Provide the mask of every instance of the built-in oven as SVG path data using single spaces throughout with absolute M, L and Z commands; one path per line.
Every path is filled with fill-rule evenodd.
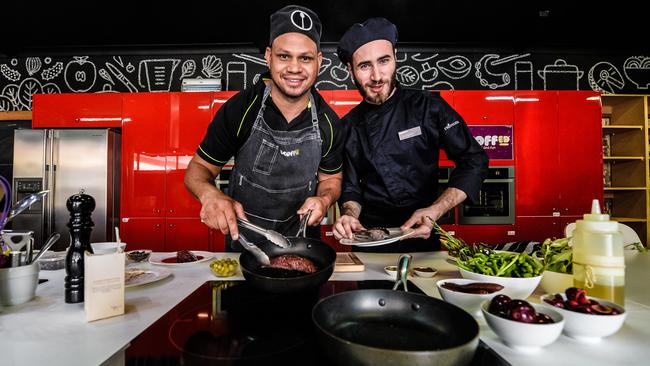
M 488 176 L 484 181 L 478 195 L 476 202 L 472 203 L 467 200 L 459 206 L 459 224 L 514 224 L 515 218 L 515 214 L 514 167 L 510 166 L 489 167 Z
M 448 186 L 449 178 L 454 167 L 439 167 L 438 172 L 438 191 L 437 197 L 439 197 L 442 193 Z M 437 223 L 441 225 L 446 224 L 455 224 L 455 208 L 452 208 L 438 219 Z

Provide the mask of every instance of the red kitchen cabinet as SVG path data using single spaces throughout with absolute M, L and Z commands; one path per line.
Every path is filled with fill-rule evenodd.
M 124 95 L 124 121 L 122 129 L 122 168 L 121 217 L 165 217 L 165 189 L 166 145 L 171 109 L 170 93 L 133 93 Z
M 514 122 L 514 99 L 512 91 L 454 91 L 453 96 L 455 110 L 460 114 L 468 125 L 484 125 L 488 124 L 497 125 L 512 125 Z
M 560 171 L 557 178 L 561 187 L 562 216 L 578 216 L 590 212 L 592 199 L 597 199 L 603 204 L 603 172 L 602 139 L 601 105 L 599 95 L 594 92 L 567 91 L 559 93 L 558 115 L 559 123 L 559 143 L 561 148 L 559 156 Z
M 70 93 L 68 94 L 37 94 L 33 96 L 33 103 L 32 128 L 80 128 L 103 127 L 122 127 L 122 94 L 116 93 Z
M 332 92 L 332 98 L 329 102 L 330 107 L 335 111 L 340 118 L 342 118 L 351 110 L 363 100 L 363 98 L 356 89 L 354 90 L 337 90 Z
M 561 218 L 559 217 L 546 216 L 544 217 L 516 217 L 516 231 L 512 241 L 518 241 L 529 240 L 541 242 L 547 238 L 556 238 L 563 237 L 562 231 Z
M 225 248 L 225 238 L 224 234 L 222 234 L 220 230 L 209 229 L 210 243 L 210 248 L 211 251 L 220 252 L 226 251 Z
M 176 251 L 184 249 L 201 250 L 207 251 L 210 250 L 209 240 L 209 230 L 207 226 L 201 222 L 199 218 L 167 218 L 165 232 L 165 251 Z
M 198 218 L 201 206 L 199 201 L 184 187 L 184 177 L 188 165 L 204 135 L 207 128 L 212 119 L 212 93 L 171 93 L 171 114 L 169 124 L 169 132 L 166 147 L 166 185 L 165 204 L 167 217 L 187 217 Z
M 154 251 L 165 251 L 165 218 L 121 218 L 120 233 L 121 238 L 127 245 L 127 250 L 144 249 L 150 249 Z
M 516 171 L 515 188 L 516 200 L 515 211 L 517 216 L 551 216 L 560 214 L 560 205 L 559 154 L 560 148 L 558 142 L 558 94 L 554 92 L 516 91 L 514 137 L 515 143 L 518 147 L 515 151 Z

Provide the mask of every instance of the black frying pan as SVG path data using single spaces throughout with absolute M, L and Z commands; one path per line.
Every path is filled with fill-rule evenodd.
M 289 237 L 287 238 L 291 244 L 288 248 L 282 248 L 272 243 L 268 240 L 255 244 L 271 258 L 282 255 L 289 254 L 296 255 L 310 259 L 317 266 L 317 272 L 296 277 L 282 271 L 269 271 L 261 268 L 260 264 L 250 252 L 246 251 L 241 253 L 240 262 L 243 275 L 250 284 L 259 289 L 264 291 L 278 293 L 296 292 L 320 286 L 330 278 L 333 272 L 336 259 L 336 253 L 334 249 L 322 241 L 304 237 L 305 233 L 304 229 L 309 215 L 304 215 L 298 234 L 304 236 Z
M 444 301 L 424 295 L 392 290 L 354 290 L 330 296 L 318 302 L 312 310 L 312 319 L 315 324 L 318 342 L 330 359 L 338 365 L 406 365 L 410 366 L 425 365 L 466 365 L 471 362 L 479 342 L 479 327 L 473 317 L 461 309 Z

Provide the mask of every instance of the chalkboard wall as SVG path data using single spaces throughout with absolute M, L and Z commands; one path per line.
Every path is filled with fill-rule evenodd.
M 0 58 L 0 111 L 14 111 L 31 110 L 32 94 L 39 93 L 124 92 L 156 92 L 179 91 L 184 78 L 221 78 L 223 90 L 240 90 L 252 84 L 266 68 L 262 53 L 229 51 L 197 54 L 178 53 L 147 55 L 103 55 L 81 54 L 74 56 L 48 56 L 17 58 Z M 573 53 L 538 53 L 442 52 L 427 50 L 398 51 L 398 80 L 405 86 L 418 89 L 495 90 L 592 90 L 604 93 L 650 94 L 650 55 L 596 55 Z M 333 52 L 325 52 L 316 87 L 320 89 L 354 89 L 348 70 Z

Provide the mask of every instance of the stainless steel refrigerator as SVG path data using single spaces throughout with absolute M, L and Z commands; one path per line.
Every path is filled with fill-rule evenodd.
M 91 242 L 114 241 L 114 227 L 119 224 L 119 201 L 121 137 L 119 132 L 109 129 L 41 129 L 37 130 L 14 130 L 13 192 L 12 199 L 14 203 L 32 193 L 47 189 L 51 190 L 42 203 L 36 203 L 28 210 L 13 219 L 13 230 L 34 230 L 35 247 L 40 248 L 47 237 L 53 232 L 62 233 L 61 238 L 55 246 L 55 250 L 61 250 L 67 247 L 70 241 L 69 230 L 67 226 L 70 216 L 66 206 L 68 198 L 82 190 L 95 199 L 96 207 L 92 214 L 94 225 L 91 236 Z

